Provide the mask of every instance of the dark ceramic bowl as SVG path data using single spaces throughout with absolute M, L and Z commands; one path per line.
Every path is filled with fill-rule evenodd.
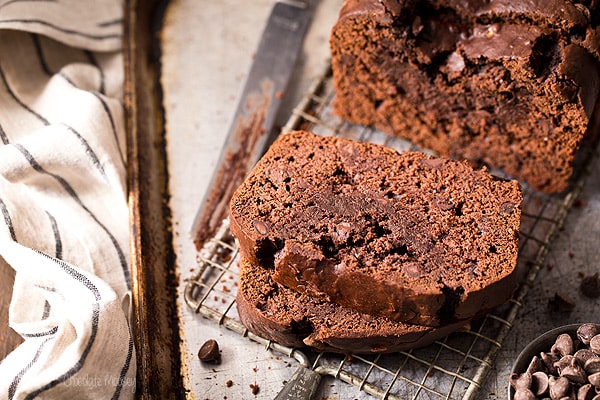
M 577 330 L 581 323 L 580 323 L 561 326 L 553 329 L 539 336 L 529 343 L 521 352 L 514 363 L 509 376 L 513 373 L 521 373 L 525 372 L 534 356 L 538 355 L 542 352 L 546 352 L 550 350 L 556 339 L 561 334 L 566 333 L 570 334 L 573 339 L 577 339 Z M 515 391 L 509 383 L 508 386 L 508 399 L 513 400 Z

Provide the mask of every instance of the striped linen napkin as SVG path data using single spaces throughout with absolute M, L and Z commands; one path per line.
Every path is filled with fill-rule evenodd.
M 9 264 L 16 272 L 9 314 L 9 325 L 24 338 L 24 342 L 0 363 L 0 399 L 126 399 L 134 397 L 136 360 L 127 317 L 130 285 L 128 215 L 126 185 L 126 156 L 123 97 L 122 33 L 123 3 L 118 0 L 0 0 L 0 261 Z

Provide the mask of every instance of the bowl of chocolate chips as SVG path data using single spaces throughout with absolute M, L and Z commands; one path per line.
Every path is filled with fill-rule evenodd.
M 566 400 L 600 400 L 600 324 L 592 323 L 582 323 L 562 326 L 551 330 L 538 337 L 522 350 L 514 364 L 509 378 L 508 395 L 509 400 L 533 400 L 537 399 Z

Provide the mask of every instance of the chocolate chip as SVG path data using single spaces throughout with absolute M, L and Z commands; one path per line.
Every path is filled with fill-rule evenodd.
M 591 350 L 584 348 L 576 351 L 574 355 L 579 361 L 581 365 L 585 365 L 588 361 L 590 359 L 598 357 Z M 600 358 L 597 359 L 600 361 Z
M 281 169 L 276 167 L 274 168 L 270 168 L 268 171 L 269 176 L 274 183 L 278 185 L 278 186 L 282 184 L 284 180 L 284 171 Z
M 600 325 L 592 323 L 584 323 L 578 327 L 577 332 L 577 337 L 583 344 L 587 346 L 590 342 L 592 338 L 600 333 Z
M 599 372 L 600 372 L 600 357 L 596 356 L 594 356 L 587 359 L 584 363 L 584 370 L 589 374 L 593 374 Z M 594 354 L 594 353 L 590 351 L 590 353 Z
M 410 262 L 412 263 L 405 263 L 401 264 L 402 271 L 410 278 L 417 278 L 423 275 L 423 272 L 419 264 Z
M 340 222 L 335 228 L 331 235 L 333 240 L 335 244 L 340 245 L 346 243 L 352 232 L 352 225 L 348 222 Z
M 517 391 L 516 389 L 514 396 L 514 400 L 535 400 L 536 396 L 531 390 L 527 389 L 518 389 Z
M 589 8 L 584 5 L 585 4 L 581 4 L 577 3 L 579 4 L 574 4 L 574 6 L 589 22 L 591 19 L 591 14 Z
M 263 221 L 258 220 L 254 220 L 253 222 L 253 226 L 256 231 L 257 232 L 262 235 L 266 235 L 269 231 L 269 228 L 267 224 Z
M 542 351 L 539 356 L 534 356 L 524 373 L 514 372 L 509 378 L 510 385 L 514 388 L 515 392 L 514 400 L 521 398 L 525 399 L 562 400 L 600 400 L 600 355 L 594 351 L 600 352 L 600 325 L 592 323 L 586 323 L 578 326 L 576 338 L 566 333 L 557 336 L 549 351 Z M 518 391 L 520 397 L 516 396 Z
M 548 385 L 549 377 L 545 372 L 541 371 L 537 371 L 532 374 L 532 379 L 531 390 L 536 396 L 540 396 L 544 394 L 548 391 L 549 383 Z
M 561 292 L 556 292 L 553 297 L 548 302 L 549 309 L 553 312 L 569 312 L 574 309 L 576 304 L 574 300 L 567 295 Z
M 562 357 L 568 355 L 572 355 L 574 351 L 574 345 L 573 340 L 569 334 L 565 333 L 560 335 L 556 338 L 555 342 L 551 349 L 551 352 L 556 352 Z
M 600 297 L 600 278 L 598 273 L 591 276 L 587 276 L 582 279 L 580 286 L 580 290 L 583 295 L 590 298 L 596 298 Z
M 415 37 L 417 37 L 424 27 L 424 26 L 421 19 L 419 15 L 417 15 L 414 19 L 412 23 L 411 28 L 412 32 Z
M 590 350 L 595 353 L 595 354 L 600 355 L 600 334 L 597 334 L 593 337 L 592 337 L 589 343 Z
M 446 211 L 450 210 L 454 208 L 454 203 L 451 201 L 438 196 L 434 199 L 433 203 L 439 208 L 444 211 Z
M 541 352 L 540 356 L 545 366 L 550 374 L 556 374 L 557 372 L 556 368 L 554 365 L 560 358 L 557 354 L 545 352 Z
M 309 183 L 305 180 L 301 178 L 298 178 L 296 182 L 297 188 L 303 190 L 309 187 Z
M 561 369 L 560 376 L 565 377 L 570 380 L 569 381 L 573 383 L 584 384 L 587 382 L 587 376 L 584 370 L 579 364 L 577 358 L 573 357 L 571 362 L 565 367 Z
M 536 372 L 545 370 L 544 369 L 544 365 L 540 357 L 536 356 L 533 356 L 532 360 L 531 360 L 527 370 L 529 373 L 533 374 Z
M 567 378 L 563 377 L 559 377 L 549 376 L 549 392 L 551 399 L 560 399 L 568 394 L 571 387 L 571 384 Z
M 221 362 L 221 356 L 218 343 L 213 339 L 209 339 L 202 345 L 198 353 L 198 357 L 202 362 L 218 364 Z
M 600 372 L 598 372 L 588 376 L 588 379 L 591 384 L 597 388 L 600 388 Z
M 455 51 L 448 56 L 446 64 L 450 72 L 459 73 L 464 70 L 465 66 L 465 62 L 463 58 L 458 51 Z M 457 74 L 452 74 L 455 75 L 459 75 Z
M 577 399 L 580 400 L 592 400 L 595 394 L 595 390 L 593 386 L 590 383 L 583 385 L 578 389 L 577 394 Z
M 504 214 L 511 214 L 513 211 L 515 207 L 515 203 L 511 202 L 504 202 L 500 207 L 500 212 Z
M 509 378 L 509 381 L 512 387 L 517 391 L 526 389 L 530 389 L 532 384 L 532 374 L 528 372 L 519 374 L 514 372 Z
M 554 363 L 554 367 L 556 368 L 558 374 L 560 375 L 561 371 L 572 363 L 575 358 L 573 355 L 564 355 L 566 356 L 560 358 L 559 360 Z
M 422 160 L 421 158 L 421 163 L 429 168 L 438 169 L 443 166 L 444 162 L 445 161 L 441 158 L 423 158 Z
M 560 95 L 566 102 L 570 102 L 577 97 L 578 90 L 577 86 L 573 82 L 569 82 L 565 81 L 566 82 L 558 82 L 556 85 L 557 91 Z

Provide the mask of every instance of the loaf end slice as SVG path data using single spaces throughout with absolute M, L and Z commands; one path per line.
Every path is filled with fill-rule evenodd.
M 574 172 L 578 150 L 597 134 L 599 118 L 600 71 L 598 30 L 599 12 L 596 3 L 578 4 L 568 0 L 542 1 L 474 1 L 432 0 L 395 1 L 389 0 L 346 0 L 331 34 L 330 43 L 335 94 L 334 110 L 342 118 L 355 123 L 374 126 L 388 133 L 406 138 L 423 147 L 452 158 L 462 158 L 503 170 L 540 191 L 552 193 L 565 191 Z

